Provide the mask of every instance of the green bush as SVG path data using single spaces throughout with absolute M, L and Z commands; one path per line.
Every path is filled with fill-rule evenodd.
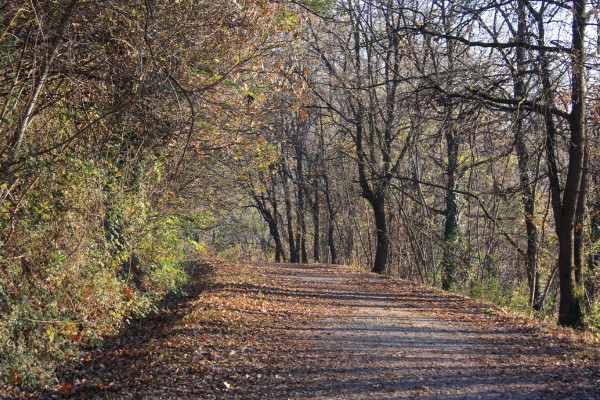
M 2 385 L 6 387 L 17 385 L 36 386 L 52 383 L 56 364 L 60 361 L 77 355 L 81 348 L 97 344 L 103 335 L 115 333 L 127 319 L 147 314 L 162 295 L 180 289 L 187 279 L 182 262 L 187 242 L 181 231 L 181 217 L 161 204 L 160 196 L 155 196 L 160 184 L 156 160 L 139 166 L 138 179 L 131 186 L 114 179 L 114 168 L 109 165 L 102 166 L 75 157 L 71 154 L 59 162 L 45 165 L 25 173 L 37 175 L 37 185 L 22 195 L 19 210 L 4 204 L 2 235 L 6 242 L 0 261 L 0 373 Z M 116 246 L 114 233 L 110 228 L 111 223 L 118 227 L 120 244 Z M 120 218 L 108 223 L 112 215 Z
M 600 300 L 592 300 L 590 304 L 589 308 L 585 316 L 585 321 L 586 328 L 593 332 L 600 339 Z

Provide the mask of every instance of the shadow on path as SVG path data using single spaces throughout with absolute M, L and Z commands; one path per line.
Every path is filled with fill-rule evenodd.
M 72 389 L 41 393 L 37 398 L 134 399 L 547 399 L 600 399 L 600 373 L 597 361 L 584 357 L 574 358 L 576 347 L 570 340 L 543 337 L 513 322 L 486 313 L 486 306 L 407 282 L 387 280 L 375 275 L 322 265 L 246 264 L 242 269 L 224 264 L 216 267 L 224 278 L 204 286 L 205 277 L 213 273 L 207 265 L 198 269 L 194 287 L 189 288 L 189 296 L 169 303 L 167 311 L 133 324 L 123 335 L 107 340 L 106 346 L 64 371 L 60 379 L 73 385 Z M 214 303 L 200 303 L 196 300 L 202 291 L 215 294 Z M 199 307 L 204 307 L 201 322 L 186 323 Z

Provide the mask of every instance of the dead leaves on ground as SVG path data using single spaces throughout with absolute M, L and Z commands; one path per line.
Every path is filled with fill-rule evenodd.
M 60 374 L 61 381 L 51 392 L 27 394 L 18 398 L 83 398 L 87 399 L 156 398 L 268 398 L 279 392 L 282 397 L 290 396 L 285 385 L 295 381 L 296 396 L 303 390 L 310 395 L 312 383 L 301 379 L 314 379 L 308 376 L 297 376 L 297 371 L 320 371 L 338 363 L 341 368 L 346 365 L 343 356 L 338 360 L 326 360 L 311 348 L 311 340 L 317 341 L 337 336 L 314 325 L 313 317 L 326 315 L 342 301 L 334 286 L 317 280 L 301 285 L 298 276 L 313 273 L 331 274 L 356 286 L 356 296 L 371 295 L 373 299 L 386 299 L 388 310 L 398 307 L 475 331 L 499 331 L 503 349 L 496 354 L 473 358 L 469 361 L 478 365 L 500 366 L 509 361 L 525 371 L 533 358 L 531 354 L 543 352 L 548 354 L 548 371 L 564 368 L 579 368 L 582 374 L 592 376 L 597 373 L 597 347 L 582 344 L 575 333 L 533 321 L 482 302 L 472 301 L 434 289 L 404 281 L 393 281 L 359 271 L 321 266 L 299 267 L 270 264 L 214 263 L 198 263 L 188 298 L 169 303 L 167 310 L 142 321 L 135 322 L 120 336 L 108 339 L 104 348 L 92 350 L 77 362 L 66 366 Z M 305 331 L 314 333 L 303 343 L 299 343 L 289 332 L 300 327 Z M 442 348 L 434 348 L 428 352 L 431 357 L 441 357 L 445 354 Z M 421 385 L 414 390 L 427 393 L 430 386 Z M 352 310 L 341 310 L 338 315 L 351 314 Z

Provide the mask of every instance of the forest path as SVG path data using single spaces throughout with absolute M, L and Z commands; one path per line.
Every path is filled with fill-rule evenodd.
M 105 348 L 90 353 L 61 371 L 61 382 L 52 392 L 32 393 L 29 397 L 121 399 L 125 398 L 148 399 L 189 398 L 200 399 L 580 399 L 600 399 L 600 371 L 597 345 L 585 344 L 577 334 L 520 317 L 484 303 L 469 300 L 427 287 L 348 269 L 323 265 L 260 264 L 254 263 L 206 263 L 198 266 L 189 297 L 171 303 L 168 310 L 133 326 L 121 335 L 108 340 Z

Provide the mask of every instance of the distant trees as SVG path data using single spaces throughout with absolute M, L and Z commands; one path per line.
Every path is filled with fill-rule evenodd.
M 310 50 L 303 63 L 311 62 L 315 71 L 303 79 L 315 94 L 319 116 L 339 158 L 353 164 L 354 194 L 359 193 L 372 211 L 374 238 L 359 225 L 370 221 L 346 218 L 344 208 L 360 205 L 355 200 L 345 203 L 336 215 L 358 233 L 353 245 L 376 272 L 391 271 L 390 260 L 396 261 L 398 274 L 410 267 L 420 280 L 432 280 L 447 289 L 467 284 L 473 290 L 484 283 L 501 292 L 525 279 L 528 289 L 527 302 L 538 311 L 552 301 L 556 275 L 560 281 L 559 322 L 564 325 L 578 326 L 584 321 L 584 277 L 593 278 L 593 257 L 583 255 L 595 248 L 588 218 L 591 150 L 598 145 L 588 137 L 596 125 L 594 98 L 588 94 L 595 76 L 589 73 L 595 64 L 596 32 L 585 29 L 591 19 L 596 20 L 596 9 L 589 9 L 584 1 L 557 2 L 518 0 L 502 3 L 491 1 L 463 3 L 451 1 L 419 2 L 400 0 L 389 3 L 341 1 L 316 8 L 307 16 L 305 38 Z M 554 220 L 548 220 L 548 203 Z M 328 167 L 327 176 L 338 175 L 332 170 Z M 441 139 L 437 147 L 430 141 Z
M 508 67 L 500 67 L 478 83 L 462 89 L 472 96 L 494 107 L 517 114 L 515 126 L 516 134 L 515 144 L 520 164 L 520 180 L 526 219 L 530 219 L 534 212 L 534 195 L 528 173 L 528 156 L 521 130 L 525 114 L 531 113 L 544 115 L 546 128 L 546 155 L 549 186 L 558 242 L 558 267 L 560 279 L 560 297 L 559 320 L 563 325 L 577 326 L 582 323 L 583 314 L 582 263 L 581 259 L 583 222 L 587 188 L 586 155 L 588 151 L 585 70 L 587 52 L 585 28 L 589 17 L 585 0 L 561 3 L 529 2 L 524 0 L 503 5 L 485 2 L 468 6 L 455 5 L 457 11 L 474 21 L 473 30 L 467 35 L 439 31 L 427 21 L 413 28 L 424 35 L 448 39 L 478 49 L 490 49 L 499 60 L 507 60 Z M 536 229 L 533 223 L 526 223 L 528 234 L 528 253 L 526 262 L 528 266 L 532 301 L 536 301 L 535 265 Z M 564 119 L 563 132 L 568 138 L 568 147 L 565 151 L 566 168 L 562 183 L 559 176 L 557 138 L 555 117 Z M 551 94 L 562 92 L 568 88 L 569 93 L 563 99 L 564 108 L 556 104 Z M 554 34 L 569 27 L 570 31 L 566 36 L 550 39 L 546 37 L 549 29 Z M 552 67 L 566 75 L 551 77 Z M 533 82 L 527 92 L 526 80 Z M 549 55 L 559 55 L 551 63 Z M 555 18 L 561 18 L 567 25 L 558 22 Z M 514 80 L 512 88 L 506 84 Z M 530 22 L 532 29 L 525 28 Z
M 326 72 L 323 81 L 315 81 L 312 87 L 325 106 L 337 128 L 353 145 L 355 154 L 352 158 L 356 164 L 357 177 L 362 197 L 369 203 L 373 213 L 377 241 L 372 271 L 382 274 L 386 268 L 390 244 L 387 209 L 388 193 L 392 179 L 399 169 L 413 138 L 413 131 L 410 126 L 406 105 L 400 98 L 404 94 L 400 88 L 405 82 L 403 39 L 400 29 L 402 25 L 401 16 L 395 13 L 391 5 L 347 1 L 338 3 L 337 16 L 343 24 L 328 26 L 316 22 L 309 28 L 308 39 L 316 59 L 320 59 Z

